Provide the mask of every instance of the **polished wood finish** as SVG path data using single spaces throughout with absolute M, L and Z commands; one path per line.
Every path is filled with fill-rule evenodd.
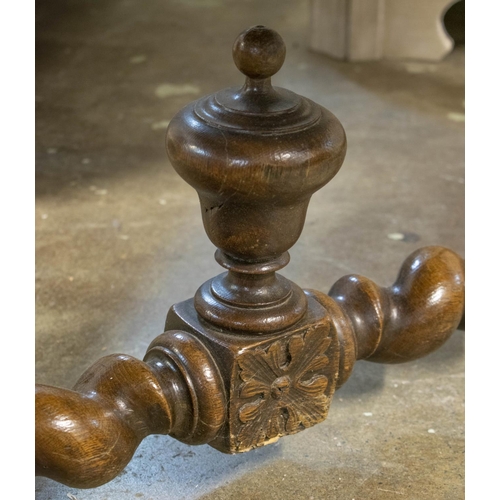
M 204 227 L 210 239 L 217 248 L 216 260 L 229 271 L 202 285 L 196 294 L 194 304 L 197 311 L 205 320 L 226 330 L 256 333 L 279 331 L 296 323 L 306 312 L 306 299 L 301 288 L 275 273 L 289 262 L 288 249 L 294 245 L 301 233 L 311 195 L 331 180 L 341 167 L 346 153 L 346 138 L 342 125 L 332 113 L 309 100 L 290 91 L 272 86 L 271 77 L 283 64 L 286 49 L 282 38 L 273 30 L 258 26 L 241 33 L 233 46 L 233 59 L 246 78 L 244 86 L 225 89 L 188 105 L 172 119 L 167 131 L 166 146 L 169 157 L 178 174 L 198 191 Z
M 237 453 L 274 442 L 283 435 L 292 434 L 320 422 L 326 418 L 338 375 L 340 348 L 333 320 L 327 310 L 312 296 L 307 299 L 307 312 L 295 325 L 279 332 L 258 334 L 223 331 L 207 324 L 194 309 L 192 299 L 174 305 L 168 313 L 166 328 L 181 328 L 201 338 L 217 358 L 222 375 L 227 384 L 229 402 L 225 426 L 210 445 L 225 453 Z
M 401 363 L 420 358 L 438 349 L 459 326 L 465 327 L 464 309 L 465 305 L 465 269 L 464 260 L 454 252 L 443 247 L 433 246 L 419 249 L 411 254 L 402 265 L 395 283 L 390 287 L 383 289 L 367 278 L 357 275 L 344 276 L 333 285 L 328 295 L 315 291 L 307 291 L 309 295 L 314 297 L 328 310 L 335 324 L 341 349 L 338 388 L 347 380 L 357 359 L 383 363 Z
M 210 353 L 198 339 L 185 332 L 169 331 L 156 338 L 150 346 L 144 362 L 129 356 L 117 354 L 101 358 L 83 374 L 72 390 L 36 384 L 36 474 L 46 476 L 71 486 L 82 488 L 99 486 L 114 478 L 130 460 L 142 439 L 151 434 L 169 434 L 188 444 L 201 444 L 211 441 L 224 423 L 226 400 L 224 386 L 218 369 Z
M 36 473 L 79 488 L 94 487 L 113 479 L 127 464 L 142 439 L 149 434 L 168 434 L 190 445 L 207 443 L 226 453 L 246 452 L 319 423 L 326 419 L 334 391 L 347 380 L 357 359 L 388 363 L 410 361 L 435 350 L 450 336 L 464 315 L 464 263 L 453 251 L 431 246 L 415 252 L 405 261 L 393 287 L 381 288 L 367 278 L 353 275 L 339 279 L 328 295 L 312 290 L 304 290 L 277 272 L 289 263 L 288 251 L 301 234 L 310 197 L 338 173 L 346 153 L 346 137 L 341 124 L 332 113 L 309 100 L 271 84 L 271 78 L 283 64 L 286 52 L 284 42 L 276 32 L 258 25 L 240 34 L 232 50 L 235 63 L 247 79 L 242 87 L 226 89 L 197 101 L 180 111 L 170 124 L 166 136 L 167 152 L 176 171 L 198 191 L 204 227 L 217 249 L 215 259 L 227 271 L 201 285 L 193 298 L 170 307 L 163 333 L 151 343 L 142 362 L 126 355 L 109 355 L 88 368 L 72 390 L 36 385 Z

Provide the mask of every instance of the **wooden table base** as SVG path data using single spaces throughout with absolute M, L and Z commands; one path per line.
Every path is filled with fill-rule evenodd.
M 143 361 L 121 354 L 106 356 L 86 370 L 72 390 L 36 385 L 36 473 L 78 488 L 95 487 L 113 479 L 128 464 L 141 440 L 149 434 L 167 434 L 192 445 L 207 443 L 225 453 L 245 452 L 316 425 L 326 418 L 334 392 L 349 378 L 356 360 L 395 363 L 410 361 L 434 351 L 446 341 L 464 317 L 464 260 L 452 251 L 441 247 L 425 247 L 413 253 L 403 264 L 393 287 L 382 288 L 363 276 L 349 275 L 336 282 L 328 294 L 302 289 L 277 272 L 289 262 L 288 250 L 300 237 L 310 197 L 338 173 L 346 153 L 345 132 L 336 117 L 310 100 L 271 85 L 271 77 L 284 64 L 285 44 L 277 32 L 258 25 L 242 33 L 235 42 L 232 56 L 247 80 L 243 87 L 226 89 L 197 101 L 180 111 L 169 125 L 166 142 L 168 155 L 176 171 L 198 191 L 205 230 L 217 248 L 216 259 L 227 271 L 202 284 L 192 299 L 173 305 L 168 313 L 164 332 L 150 344 Z

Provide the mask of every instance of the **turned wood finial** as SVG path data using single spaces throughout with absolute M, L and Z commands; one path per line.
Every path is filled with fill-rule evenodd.
M 346 141 L 343 127 L 332 113 L 311 101 L 288 90 L 272 86 L 270 77 L 278 71 L 284 62 L 286 49 L 282 38 L 273 30 L 257 25 L 239 35 L 233 47 L 233 57 L 237 66 L 247 78 L 243 86 L 225 89 L 192 103 L 179 112 L 170 123 L 166 138 L 167 153 L 176 171 L 198 191 L 205 230 L 217 249 L 216 260 L 229 271 L 200 286 L 195 298 L 196 311 L 207 321 L 225 329 L 257 334 L 285 329 L 302 319 L 307 306 L 303 290 L 275 272 L 289 261 L 288 251 L 300 237 L 311 195 L 331 180 L 341 167 L 346 151 Z
M 240 34 L 235 41 L 233 48 L 233 58 L 235 63 L 239 70 L 251 80 L 260 80 L 269 78 L 279 71 L 284 62 L 286 53 L 286 46 L 281 36 L 275 31 L 264 26 L 259 25 L 250 28 Z
M 289 250 L 301 234 L 310 197 L 337 174 L 347 150 L 343 127 L 332 113 L 306 98 L 271 84 L 271 77 L 284 63 L 285 45 L 278 33 L 259 25 L 240 34 L 233 47 L 234 62 L 246 77 L 244 85 L 225 89 L 188 105 L 173 118 L 166 133 L 166 150 L 175 169 L 198 193 L 205 230 L 216 247 L 215 259 L 227 271 L 201 285 L 194 297 L 170 307 L 164 332 L 151 343 L 143 361 L 124 355 L 105 356 L 88 369 L 71 390 L 40 385 L 36 387 L 36 473 L 73 486 L 94 487 L 112 479 L 124 468 L 142 439 L 152 433 L 168 434 L 188 444 L 207 443 L 225 453 L 245 452 L 316 425 L 325 419 L 335 390 L 347 380 L 357 359 L 388 363 L 410 361 L 434 351 L 447 340 L 462 319 L 465 300 L 465 274 L 463 258 L 443 247 L 425 247 L 413 253 L 404 263 L 393 286 L 384 289 L 361 275 L 344 276 L 334 284 L 328 295 L 312 290 L 304 290 L 276 272 L 289 262 Z

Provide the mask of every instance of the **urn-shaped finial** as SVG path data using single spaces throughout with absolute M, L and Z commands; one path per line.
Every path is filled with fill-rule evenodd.
M 288 90 L 272 86 L 271 77 L 282 67 L 286 51 L 283 39 L 274 30 L 261 26 L 255 26 L 240 34 L 233 45 L 233 57 L 236 65 L 247 78 L 243 86 L 225 89 L 191 103 L 178 113 L 169 124 L 166 140 L 167 153 L 176 171 L 198 191 L 204 225 L 210 239 L 219 250 L 217 261 L 232 270 L 232 262 L 250 266 L 254 271 L 244 272 L 255 276 L 256 263 L 268 264 L 271 273 L 286 264 L 288 249 L 297 241 L 303 228 L 308 204 L 312 194 L 331 180 L 341 167 L 346 151 L 346 141 L 343 127 L 332 113 L 308 99 Z M 264 301 L 276 300 L 276 296 L 285 293 L 282 289 L 271 292 L 268 288 L 261 294 Z M 244 303 L 245 297 L 239 296 L 237 300 Z M 232 298 L 224 295 L 224 300 L 229 302 Z
M 344 159 L 346 148 L 345 134 L 341 124 L 330 112 L 309 100 L 290 91 L 272 86 L 270 77 L 280 69 L 285 57 L 285 45 L 280 35 L 273 30 L 258 25 L 240 34 L 233 47 L 233 55 L 236 65 L 247 77 L 244 86 L 226 89 L 189 104 L 171 121 L 167 134 L 167 152 L 176 171 L 199 192 L 203 221 L 209 237 L 216 246 L 226 253 L 240 259 L 259 260 L 276 257 L 290 248 L 296 241 L 301 233 L 310 196 L 325 184 L 337 173 Z

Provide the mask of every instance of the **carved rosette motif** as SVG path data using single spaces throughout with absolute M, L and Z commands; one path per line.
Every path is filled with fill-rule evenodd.
M 329 327 L 323 323 L 309 328 L 302 332 L 274 342 L 265 347 L 247 351 L 238 357 L 239 377 L 242 382 L 237 389 L 238 396 L 237 413 L 240 425 L 237 431 L 236 445 L 239 452 L 274 442 L 283 435 L 293 434 L 318 423 L 326 418 L 331 401 L 330 378 L 329 373 L 332 363 L 329 353 L 332 340 Z

